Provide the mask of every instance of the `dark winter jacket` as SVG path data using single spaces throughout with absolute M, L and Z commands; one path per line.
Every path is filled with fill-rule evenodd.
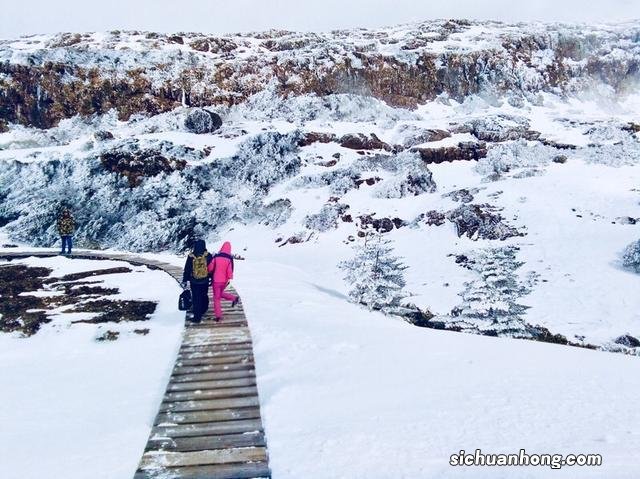
M 202 240 L 195 240 L 192 252 L 187 256 L 183 274 L 183 282 L 189 281 L 196 284 L 208 284 L 210 281 L 210 277 L 199 279 L 193 278 L 193 257 L 206 254 L 207 267 L 211 262 L 213 257 L 206 249 L 206 243 Z
M 73 235 L 75 228 L 75 223 L 73 218 L 69 212 L 65 210 L 59 217 L 57 221 L 57 227 L 58 231 L 61 236 L 68 236 Z

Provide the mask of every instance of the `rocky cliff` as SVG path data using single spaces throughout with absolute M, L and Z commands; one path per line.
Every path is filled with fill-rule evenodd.
M 34 36 L 0 42 L 0 131 L 10 123 L 49 128 L 74 115 L 103 114 L 114 108 L 122 120 L 137 113 L 154 114 L 171 110 L 178 106 L 235 105 L 268 87 L 281 96 L 308 94 L 324 95 L 346 93 L 372 96 L 392 106 L 411 108 L 443 95 L 459 99 L 471 94 L 501 95 L 508 93 L 511 102 L 516 105 L 525 98 L 532 102 L 540 91 L 564 94 L 602 86 L 622 94 L 638 81 L 640 61 L 640 23 L 592 27 L 580 25 L 534 24 L 509 25 L 504 23 L 451 20 L 429 22 L 375 30 L 363 29 L 318 34 L 275 31 L 214 37 L 196 33 L 167 35 L 143 32 L 120 32 Z

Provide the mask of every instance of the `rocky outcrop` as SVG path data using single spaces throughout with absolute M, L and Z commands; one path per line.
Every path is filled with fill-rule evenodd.
M 108 72 L 95 68 L 86 68 L 75 64 L 47 62 L 42 65 L 28 66 L 0 62 L 0 117 L 3 121 L 44 128 L 49 128 L 58 124 L 60 120 L 77 115 L 105 114 L 112 109 L 118 111 L 120 120 L 126 120 L 134 113 L 157 114 L 180 106 L 181 93 L 179 89 L 165 89 L 155 92 L 152 83 L 143 73 L 142 69 L 129 71 L 125 78 L 113 79 Z
M 640 124 L 632 122 L 630 122 L 622 128 L 625 131 L 627 131 L 634 134 L 640 132 Z
M 431 210 L 426 213 L 420 215 L 417 219 L 417 221 L 424 221 L 426 225 L 433 226 L 440 226 L 444 224 L 446 219 L 446 215 L 445 214 L 435 210 Z
M 129 144 L 123 144 L 103 152 L 99 157 L 102 166 L 108 171 L 115 173 L 126 178 L 131 187 L 138 186 L 144 178 L 158 175 L 162 173 L 170 173 L 177 170 L 183 170 L 187 164 L 180 152 L 174 155 L 168 152 L 165 143 L 155 146 L 141 146 L 136 142 Z M 189 153 L 193 155 L 195 150 L 189 149 Z M 186 147 L 179 147 L 186 150 Z
M 342 147 L 355 150 L 379 150 L 392 151 L 393 149 L 390 145 L 379 139 L 375 134 L 371 133 L 370 135 L 358 134 L 347 134 L 340 138 L 339 142 Z
M 559 142 L 545 138 L 541 138 L 540 140 L 541 144 L 555 148 L 561 150 L 575 150 L 578 148 L 576 145 L 564 143 Z
M 426 164 L 436 164 L 445 162 L 460 161 L 466 161 L 477 160 L 486 157 L 487 154 L 486 143 L 460 142 L 457 147 L 426 148 L 422 147 L 414 147 L 409 151 L 417 152 Z
M 381 179 L 380 177 L 370 177 L 368 178 L 359 178 L 354 180 L 355 185 L 358 189 L 361 185 L 365 184 L 368 186 L 372 186 L 382 180 Z
M 376 232 L 386 233 L 394 229 L 400 228 L 406 225 L 405 221 L 399 218 L 390 218 L 386 217 L 382 218 L 374 218 L 375 213 L 370 215 L 362 215 L 358 217 L 361 229 L 366 230 L 372 227 Z
M 298 144 L 301 147 L 308 146 L 316 142 L 323 143 L 337 142 L 338 139 L 336 135 L 331 133 L 305 132 L 301 137 Z
M 93 136 L 94 136 L 95 140 L 100 141 L 106 141 L 114 139 L 114 135 L 110 132 L 105 130 L 99 130 L 95 132 Z
M 415 128 L 413 134 L 404 140 L 403 145 L 406 148 L 410 148 L 420 144 L 425 143 L 433 142 L 442 140 L 451 136 L 451 134 L 449 131 L 440 129 L 419 129 Z
M 474 199 L 473 195 L 478 193 L 480 189 L 474 188 L 468 189 L 464 188 L 463 189 L 455 190 L 450 192 L 443 195 L 443 197 L 447 197 L 452 199 L 454 201 L 464 203 L 471 203 Z
M 184 104 L 194 107 L 237 104 L 268 87 L 283 95 L 351 93 L 375 97 L 393 106 L 411 108 L 442 95 L 461 100 L 468 95 L 485 91 L 497 95 L 509 93 L 512 104 L 522 104 L 522 99 L 540 91 L 570 93 L 600 82 L 620 92 L 639 78 L 640 64 L 636 43 L 640 27 L 633 25 L 594 27 L 563 25 L 509 25 L 487 22 L 478 30 L 479 22 L 451 21 L 431 21 L 393 29 L 341 31 L 319 34 L 274 31 L 259 33 L 213 37 L 196 33 L 173 35 L 153 33 L 115 31 L 106 35 L 68 34 L 0 42 L 0 129 L 5 122 L 48 128 L 71 116 L 99 114 L 115 109 L 123 120 L 135 113 L 154 114 L 170 110 Z M 122 44 L 135 44 L 136 48 L 123 48 Z
M 476 119 L 471 122 L 470 131 L 478 140 L 488 142 L 501 142 L 520 139 L 531 140 L 535 140 L 540 137 L 540 133 L 530 130 L 528 121 L 525 118 L 502 115 Z
M 456 226 L 456 230 L 458 237 L 465 235 L 472 240 L 485 239 L 504 240 L 511 237 L 524 235 L 515 228 L 505 223 L 501 215 L 497 212 L 496 208 L 488 204 L 476 205 L 463 204 L 459 207 L 447 213 L 446 218 Z
M 630 335 L 626 334 L 626 335 L 619 336 L 619 337 L 615 339 L 614 343 L 620 345 L 625 346 L 631 348 L 640 348 L 640 340 Z
M 219 129 L 222 125 L 222 119 L 217 113 L 201 108 L 193 108 L 188 112 L 184 121 L 184 125 L 187 130 L 193 133 L 200 134 L 210 133 Z

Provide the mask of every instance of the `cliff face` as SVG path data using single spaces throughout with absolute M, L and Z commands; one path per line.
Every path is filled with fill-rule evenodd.
M 122 120 L 136 113 L 158 114 L 184 104 L 193 106 L 237 104 L 268 87 L 283 95 L 350 93 L 372 96 L 394 106 L 412 108 L 443 94 L 458 99 L 474 93 L 509 94 L 515 102 L 541 91 L 564 94 L 603 84 L 618 92 L 623 92 L 638 81 L 640 62 L 640 25 L 636 23 L 602 27 L 539 24 L 513 25 L 459 21 L 437 21 L 377 30 L 338 31 L 324 34 L 297 33 L 280 31 L 215 37 L 195 33 L 172 35 L 138 32 L 119 32 L 26 37 L 11 41 L 0 41 L 0 131 L 9 122 L 49 129 L 64 118 L 116 110 Z

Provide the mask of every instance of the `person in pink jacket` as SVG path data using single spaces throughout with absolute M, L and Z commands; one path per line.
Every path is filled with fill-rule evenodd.
M 215 317 L 216 321 L 222 320 L 221 298 L 232 302 L 232 307 L 235 307 L 239 300 L 238 297 L 224 291 L 230 280 L 233 279 L 234 267 L 234 259 L 231 253 L 231 244 L 225 241 L 219 252 L 214 256 L 213 260 L 209 263 L 208 268 L 209 273 L 212 274 L 212 283 Z

